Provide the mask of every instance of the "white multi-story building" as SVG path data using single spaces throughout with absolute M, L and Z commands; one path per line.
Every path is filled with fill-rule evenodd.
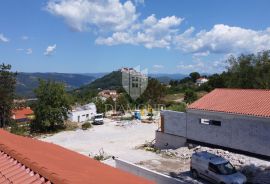
M 87 121 L 92 119 L 97 113 L 96 105 L 94 103 L 90 103 L 82 106 L 75 107 L 73 110 L 69 111 L 68 116 L 68 120 L 72 121 L 73 122 L 78 122 L 78 123 Z
M 147 87 L 148 83 L 147 70 L 141 71 L 137 71 L 136 69 L 130 68 L 123 68 L 120 70 L 122 74 L 122 83 L 123 87 L 130 96 L 134 99 L 138 98 L 144 92 Z

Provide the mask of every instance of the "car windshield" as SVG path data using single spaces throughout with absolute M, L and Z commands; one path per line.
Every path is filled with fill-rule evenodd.
M 96 118 L 94 119 L 100 119 L 104 117 L 102 115 L 98 115 L 94 117 Z
M 233 165 L 229 162 L 226 163 L 220 164 L 217 165 L 217 167 L 218 169 L 221 174 L 225 175 L 229 175 L 233 174 L 237 172 Z

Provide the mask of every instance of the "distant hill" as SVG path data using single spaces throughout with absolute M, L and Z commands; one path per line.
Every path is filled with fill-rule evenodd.
M 76 74 L 56 73 L 18 73 L 17 77 L 16 94 L 19 96 L 27 97 L 31 97 L 35 96 L 33 91 L 38 85 L 38 81 L 39 79 L 48 80 L 52 80 L 64 83 L 66 87 L 67 90 L 70 90 L 78 88 L 84 85 L 86 85 L 90 83 L 97 78 L 90 75 L 90 74 L 86 75 L 80 74 Z
M 110 73 L 87 73 L 79 74 L 57 73 L 18 73 L 17 78 L 16 94 L 19 96 L 28 97 L 34 97 L 34 93 L 33 91 L 38 85 L 38 80 L 41 79 L 47 80 L 49 79 L 64 83 L 67 90 L 71 90 L 76 89 L 76 91 L 86 91 L 96 90 L 100 88 L 103 89 L 118 89 L 122 87 L 122 73 L 119 71 L 114 71 Z M 149 74 L 150 77 L 155 78 L 161 82 L 161 83 L 168 84 L 170 80 L 174 80 L 179 79 L 186 77 L 186 75 L 178 74 Z
M 100 78 L 110 73 L 108 72 L 103 72 L 99 73 L 79 73 L 82 75 L 91 76 L 97 79 L 98 78 Z
M 100 88 L 101 89 L 117 89 L 121 88 L 122 84 L 122 75 L 121 71 L 114 71 L 102 77 L 95 80 L 91 83 L 87 85 L 83 86 L 76 90 L 76 91 L 95 90 Z
M 102 77 L 95 80 L 91 83 L 76 89 L 77 93 L 79 91 L 85 92 L 93 90 L 102 89 L 118 89 L 122 88 L 122 75 L 121 71 L 114 71 L 112 72 L 107 74 Z M 180 74 L 149 74 L 149 77 L 155 78 L 161 82 L 161 83 L 168 84 L 170 80 L 182 79 L 182 78 L 186 77 L 186 75 Z
M 172 79 L 172 78 L 165 76 L 161 76 L 163 77 L 156 77 L 157 80 L 161 83 L 165 84 L 169 84 L 169 83 Z
M 162 79 L 166 78 L 172 80 L 179 80 L 184 78 L 188 76 L 189 75 L 181 74 L 172 74 L 162 73 L 158 73 L 156 74 L 149 74 L 150 77 L 158 79 L 161 78 L 161 79 L 164 78 Z

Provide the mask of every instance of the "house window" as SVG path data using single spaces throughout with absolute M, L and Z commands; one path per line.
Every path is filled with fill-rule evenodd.
M 217 126 L 221 126 L 221 121 L 206 119 L 200 119 L 200 121 L 198 121 L 202 124 L 209 125 Z

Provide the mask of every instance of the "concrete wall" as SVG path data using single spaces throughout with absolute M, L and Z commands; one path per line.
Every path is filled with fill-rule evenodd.
M 195 110 L 188 110 L 187 115 L 187 138 L 193 140 L 221 146 L 245 151 L 249 152 L 263 155 L 270 156 L 270 118 L 264 118 L 249 116 L 230 114 L 214 112 L 203 111 Z M 221 126 L 207 125 L 199 123 L 199 118 L 202 118 L 221 121 Z
M 161 115 L 165 116 L 164 117 L 164 133 L 185 137 L 186 137 L 186 113 L 182 112 L 170 111 L 164 110 L 166 111 L 161 111 Z
M 159 173 L 142 167 L 136 165 L 126 161 L 116 158 L 115 157 L 116 168 L 118 168 L 127 172 L 133 173 L 134 174 L 138 176 L 140 176 L 155 182 L 158 184 L 183 184 L 186 182 L 183 182 L 175 178 L 170 177 L 170 176 Z
M 186 142 L 186 138 L 184 137 L 173 135 L 165 133 L 158 131 L 156 131 L 156 139 L 155 146 L 159 148 L 160 149 L 176 149 L 185 146 Z

